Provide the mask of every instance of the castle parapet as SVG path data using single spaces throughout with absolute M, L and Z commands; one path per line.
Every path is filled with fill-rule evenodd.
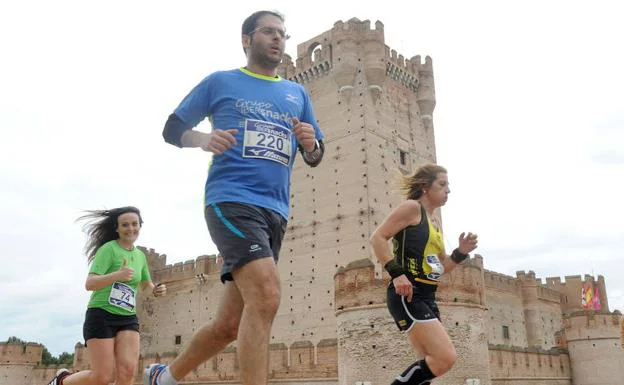
M 179 262 L 172 265 L 167 265 L 160 269 L 152 269 L 152 279 L 156 282 L 170 282 L 183 280 L 200 276 L 217 275 L 220 273 L 221 263 L 217 262 L 217 258 L 216 255 L 205 255 L 197 257 L 195 260 L 188 260 L 184 262 Z
M 471 304 L 485 306 L 485 290 L 484 279 L 483 260 L 481 256 L 477 254 L 472 258 L 466 260 L 457 266 L 453 271 L 448 274 L 443 275 L 436 293 L 436 297 L 439 302 Z
M 349 263 L 346 267 L 340 267 L 334 277 L 335 291 L 335 305 L 337 310 L 345 310 L 362 306 L 382 304 L 386 302 L 386 290 L 389 279 L 386 275 L 383 279 L 375 279 L 374 265 L 370 259 L 366 258 Z
M 0 342 L 0 363 L 20 364 L 25 365 L 23 364 L 39 365 L 42 359 L 43 345 L 34 343 L 12 343 Z

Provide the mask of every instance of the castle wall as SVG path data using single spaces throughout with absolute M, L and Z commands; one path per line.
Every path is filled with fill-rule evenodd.
M 269 346 L 269 377 L 270 383 L 325 383 L 335 385 L 338 371 L 337 360 L 337 345 L 336 340 L 323 340 L 317 346 L 308 340 L 300 340 L 287 347 L 284 343 L 274 343 Z M 208 383 L 213 384 L 222 381 L 240 381 L 240 364 L 238 360 L 236 347 L 232 344 L 223 351 L 201 365 L 185 377 L 184 381 L 202 384 Z M 143 367 L 155 362 L 169 364 L 175 357 L 176 353 L 166 353 L 164 354 L 149 354 L 142 357 L 139 367 Z
M 9 365 L 3 362 L 0 366 L 0 384 L 28 385 L 30 385 L 33 381 L 33 376 L 34 366 L 29 364 L 21 364 Z
M 166 282 L 168 291 L 167 296 L 156 298 L 149 296 L 139 296 L 137 302 L 137 315 L 139 319 L 141 330 L 141 350 L 142 354 L 169 353 L 178 353 L 198 328 L 212 320 L 216 311 L 223 288 L 218 273 L 220 267 L 216 263 L 215 256 L 200 257 L 195 261 L 189 261 L 166 266 L 159 270 L 152 268 L 152 275 L 154 282 Z
M 569 356 L 565 353 L 553 352 L 542 352 L 505 348 L 490 346 L 489 353 L 490 374 L 492 378 L 492 385 L 515 385 L 519 384 L 542 385 L 573 385 Z
M 486 315 L 488 338 L 489 344 L 493 345 L 516 346 L 528 346 L 522 296 L 519 283 L 516 278 L 489 271 L 484 271 L 484 277 L 487 299 L 487 311 Z

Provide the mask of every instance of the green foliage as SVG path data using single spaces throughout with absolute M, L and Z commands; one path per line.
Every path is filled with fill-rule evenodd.
M 73 363 L 74 357 L 74 353 L 70 354 L 66 352 L 64 352 L 60 354 L 58 358 L 58 364 L 63 365 L 72 365 Z
M 6 343 L 11 344 L 27 344 L 28 342 L 21 339 L 15 336 L 12 336 L 7 339 Z
M 40 362 L 44 365 L 51 365 L 56 364 L 56 358 L 52 356 L 50 352 L 44 347 L 42 355 L 42 362 Z

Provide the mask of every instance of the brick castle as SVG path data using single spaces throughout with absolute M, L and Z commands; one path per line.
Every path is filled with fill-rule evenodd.
M 375 261 L 367 241 L 375 227 L 401 199 L 392 186 L 398 169 L 408 173 L 423 162 L 436 162 L 433 120 L 435 93 L 432 59 L 416 56 L 408 59 L 385 45 L 384 24 L 354 19 L 336 22 L 333 28 L 297 46 L 297 59 L 286 56 L 280 69 L 281 75 L 304 85 L 312 96 L 319 122 L 326 135 L 326 158 L 320 167 L 312 169 L 298 161 L 293 172 L 291 218 L 278 263 L 282 280 L 282 303 L 272 331 L 270 353 L 270 383 L 294 385 L 313 384 L 320 385 L 389 384 L 395 375 L 416 359 L 404 336 L 398 332 L 385 306 L 385 290 L 389 279 Z M 435 380 L 434 384 L 509 385 L 616 385 L 624 379 L 624 356 L 619 337 L 620 312 L 610 312 L 603 276 L 576 275 L 542 280 L 532 271 L 520 271 L 513 277 L 483 269 L 483 256 L 476 255 L 443 279 L 437 296 L 444 323 L 458 350 L 458 360 L 452 371 Z M 167 283 L 169 295 L 162 298 L 140 298 L 139 311 L 142 333 L 140 367 L 156 361 L 170 362 L 198 328 L 212 319 L 222 288 L 216 256 L 200 256 L 194 260 L 168 265 L 165 255 L 146 249 L 154 281 Z M 39 385 L 51 378 L 56 368 L 41 366 L 41 345 L 0 345 L 0 384 Z M 195 385 L 237 383 L 238 367 L 235 343 L 184 379 Z M 74 370 L 89 368 L 85 348 L 76 344 Z

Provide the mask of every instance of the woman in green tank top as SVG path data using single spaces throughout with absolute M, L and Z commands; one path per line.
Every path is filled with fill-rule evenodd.
M 86 289 L 92 292 L 87 308 L 83 330 L 83 334 L 91 361 L 91 369 L 72 374 L 66 369 L 60 369 L 48 385 L 107 385 L 113 381 L 118 385 L 131 385 L 137 370 L 140 343 L 139 324 L 136 314 L 136 299 L 139 291 L 150 292 L 156 297 L 164 295 L 167 287 L 162 284 L 154 285 L 151 279 L 145 254 L 135 244 L 143 223 L 140 212 L 136 207 L 129 206 L 107 210 L 99 210 L 89 211 L 80 219 L 89 221 L 83 226 L 88 238 L 85 249 L 90 265 L 89 273 L 85 285 Z

